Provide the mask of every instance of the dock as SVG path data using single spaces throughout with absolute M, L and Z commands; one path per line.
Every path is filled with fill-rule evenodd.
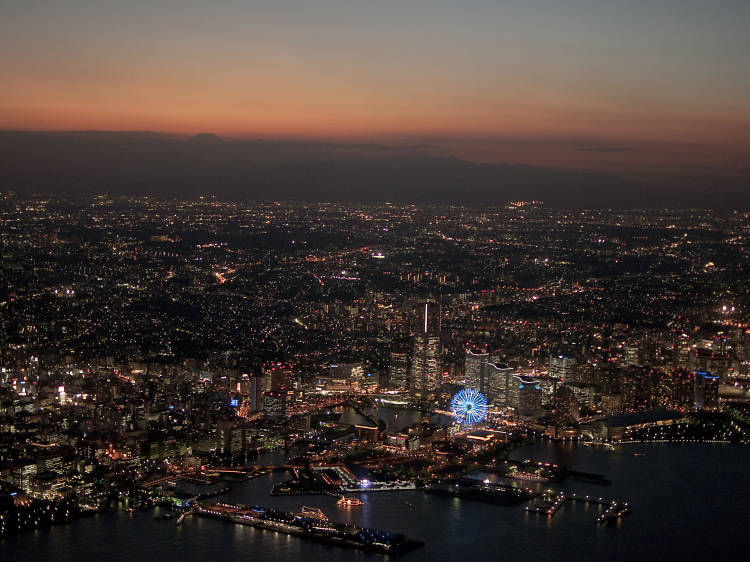
M 626 502 L 621 502 L 614 500 L 607 500 L 601 497 L 572 493 L 560 492 L 556 493 L 552 490 L 547 490 L 542 493 L 540 501 L 535 506 L 526 506 L 525 511 L 532 513 L 537 513 L 551 517 L 568 501 L 572 501 L 607 507 L 598 517 L 596 521 L 599 524 L 618 520 L 622 517 L 630 512 L 630 505 Z
M 528 501 L 539 494 L 529 489 L 468 479 L 460 479 L 431 483 L 424 487 L 425 493 L 453 497 L 502 505 L 517 505 Z
M 299 513 L 285 512 L 259 506 L 249 506 L 225 504 L 219 504 L 208 506 L 196 506 L 195 513 L 199 515 L 289 535 L 293 535 L 333 545 L 396 555 L 423 546 L 422 542 L 409 539 L 402 535 L 374 529 L 370 529 L 347 523 L 338 523 L 316 517 L 311 517 L 303 512 Z

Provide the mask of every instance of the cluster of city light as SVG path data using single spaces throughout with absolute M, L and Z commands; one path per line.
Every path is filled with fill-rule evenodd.
M 451 412 L 460 424 L 471 425 L 478 423 L 485 419 L 488 409 L 487 401 L 484 395 L 476 390 L 472 389 L 465 389 L 458 392 L 453 398 L 451 404 Z

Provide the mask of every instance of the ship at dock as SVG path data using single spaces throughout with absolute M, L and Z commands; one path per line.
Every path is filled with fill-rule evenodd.
M 304 508 L 298 513 L 280 511 L 259 506 L 220 504 L 196 507 L 196 514 L 290 535 L 294 535 L 339 546 L 378 552 L 386 554 L 399 554 L 423 546 L 422 542 L 411 540 L 402 535 L 379 530 L 361 527 L 353 524 L 332 522 L 318 508 Z
M 305 506 L 303 506 L 301 510 L 297 515 L 301 517 L 312 519 L 317 519 L 323 521 L 328 521 L 327 517 L 320 508 Z
M 370 481 L 365 479 L 353 484 L 341 486 L 339 491 L 350 493 L 389 491 L 405 491 L 416 490 L 416 485 L 414 482 L 406 481 L 396 481 L 386 482 Z

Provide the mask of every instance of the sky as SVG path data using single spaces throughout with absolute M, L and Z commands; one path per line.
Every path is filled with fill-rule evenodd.
M 236 138 L 390 139 L 427 142 L 459 156 L 481 161 L 503 161 L 602 168 L 677 169 L 688 166 L 724 171 L 747 170 L 750 155 L 750 5 L 748 0 L 470 0 L 456 1 L 428 0 L 180 1 L 0 0 L 0 128 L 18 130 L 147 130 L 189 135 L 205 131 Z

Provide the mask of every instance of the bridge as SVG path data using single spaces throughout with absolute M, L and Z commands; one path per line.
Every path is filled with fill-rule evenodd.
M 177 469 L 170 473 L 148 481 L 139 483 L 141 488 L 147 489 L 178 481 L 184 481 L 202 484 L 210 484 L 222 479 L 222 476 L 237 476 L 249 478 L 254 478 L 279 470 L 293 470 L 299 468 L 291 465 L 259 465 L 243 469 L 232 467 L 208 467 L 200 471 L 196 471 L 188 469 Z

